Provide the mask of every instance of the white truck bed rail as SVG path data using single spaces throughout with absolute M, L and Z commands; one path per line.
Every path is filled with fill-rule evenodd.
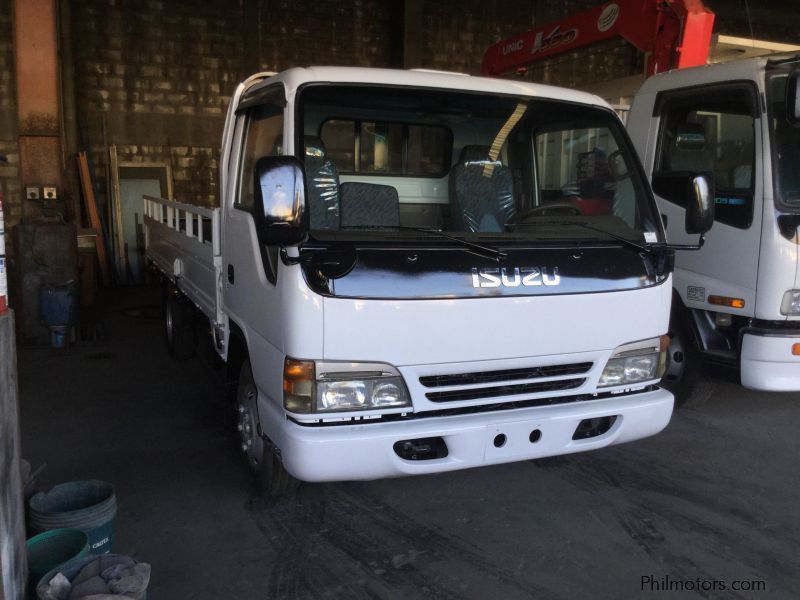
M 144 222 L 146 257 L 210 318 L 213 324 L 218 325 L 223 321 L 221 306 L 221 277 L 220 210 L 186 204 L 150 196 L 144 196 Z

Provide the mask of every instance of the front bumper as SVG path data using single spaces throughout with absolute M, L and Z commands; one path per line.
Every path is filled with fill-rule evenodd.
M 770 391 L 800 391 L 800 356 L 792 355 L 792 345 L 800 342 L 800 332 L 794 331 L 790 333 L 770 332 L 759 332 L 745 333 L 742 337 L 740 368 L 742 385 L 750 389 Z
M 665 390 L 656 390 L 568 404 L 455 416 L 423 418 L 409 421 L 333 426 L 302 426 L 287 420 L 280 435 L 280 445 L 284 467 L 299 480 L 313 482 L 326 481 L 369 480 L 382 478 L 435 473 L 585 451 L 643 438 L 660 432 L 669 422 L 673 406 L 673 396 Z M 392 448 L 397 441 L 430 437 L 443 437 L 449 453 L 443 458 L 419 461 L 404 460 Z M 614 425 L 606 432 L 594 438 L 573 440 L 573 434 L 582 420 L 616 415 Z M 499 449 L 492 441 L 502 432 L 506 437 L 506 443 Z M 536 428 L 542 433 L 538 441 L 530 442 L 530 434 Z

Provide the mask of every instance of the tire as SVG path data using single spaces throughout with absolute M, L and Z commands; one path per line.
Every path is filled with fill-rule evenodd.
M 245 360 L 242 365 L 238 382 L 236 411 L 238 416 L 237 428 L 239 432 L 240 446 L 246 461 L 255 477 L 256 488 L 259 493 L 272 496 L 285 494 L 296 489 L 300 482 L 285 469 L 274 446 L 262 432 L 258 415 L 257 402 L 257 392 L 249 359 Z
M 686 404 L 699 378 L 701 370 L 699 353 L 696 347 L 685 310 L 680 305 L 676 306 L 679 301 L 674 300 L 670 321 L 670 329 L 669 333 L 671 340 L 667 352 L 666 369 L 661 381 L 661 386 L 674 394 L 676 408 Z
M 164 311 L 165 336 L 168 352 L 173 359 L 184 360 L 193 357 L 196 349 L 194 325 L 195 314 L 193 308 L 177 289 L 172 286 L 167 286 L 164 291 L 163 303 Z

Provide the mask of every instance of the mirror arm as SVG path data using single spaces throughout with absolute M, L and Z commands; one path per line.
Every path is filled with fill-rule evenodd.
M 283 263 L 287 266 L 289 266 L 302 263 L 304 260 L 301 255 L 295 256 L 289 256 L 288 252 L 286 247 L 281 246 L 279 250 L 279 255 Z

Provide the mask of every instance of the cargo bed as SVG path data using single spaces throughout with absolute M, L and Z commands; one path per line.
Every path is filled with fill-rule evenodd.
M 219 210 L 180 203 L 167 199 L 144 196 L 144 225 L 146 257 L 215 324 L 221 321 L 220 282 L 222 259 L 220 249 L 220 219 Z

